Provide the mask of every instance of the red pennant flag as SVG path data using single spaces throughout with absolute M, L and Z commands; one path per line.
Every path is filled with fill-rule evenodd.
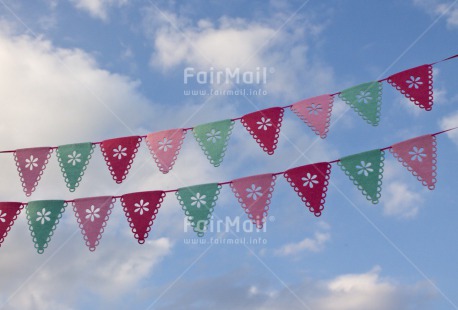
M 78 199 L 75 199 L 73 203 L 73 209 L 82 233 L 87 245 L 91 251 L 94 251 L 98 245 L 107 222 L 111 213 L 115 200 L 112 196 L 104 196 L 102 197 L 94 197 Z
M 436 178 L 436 140 L 435 136 L 429 135 L 422 136 L 407 140 L 393 145 L 390 150 L 394 156 L 405 167 L 425 186 L 426 186 L 431 190 L 435 188 Z
M 432 65 L 423 65 L 418 67 L 413 68 L 394 74 L 388 78 L 388 84 L 389 83 L 409 99 L 416 105 L 428 111 L 432 109 L 433 101 L 433 84 Z
M 331 171 L 331 165 L 326 162 L 319 163 L 303 166 L 287 170 L 284 174 L 285 177 L 311 212 L 313 212 L 316 217 L 320 216 L 322 211 L 324 208 L 325 199 Z
M 277 107 L 267 109 L 251 113 L 246 115 L 241 118 L 241 122 L 243 125 L 263 149 L 266 152 L 270 155 L 273 154 L 277 144 L 281 126 L 284 110 L 283 108 Z
M 31 196 L 32 192 L 35 190 L 47 164 L 52 152 L 52 148 L 46 147 L 40 148 L 32 148 L 16 150 L 14 154 L 14 158 L 16 162 L 17 169 L 22 182 L 23 190 L 27 196 Z
M 186 131 L 182 129 L 174 129 L 153 133 L 147 134 L 146 141 L 147 145 L 160 171 L 165 174 L 169 172 L 172 168 L 175 163 L 185 136 Z
M 114 180 L 119 184 L 125 179 L 130 169 L 136 154 L 142 138 L 138 136 L 129 136 L 131 137 L 126 137 L 110 139 L 105 141 L 101 142 L 100 146 L 107 165 Z
M 318 135 L 322 138 L 325 139 L 329 128 L 332 109 L 333 105 L 333 101 L 334 97 L 328 94 L 327 94 L 300 101 L 296 103 L 291 106 L 291 110 L 302 120 Z
M 271 196 L 274 189 L 276 176 L 272 174 L 263 174 L 261 175 L 251 176 L 234 180 L 230 184 L 231 187 L 235 195 L 238 199 L 248 216 L 257 227 L 258 229 L 262 228 L 268 214 Z
M 0 247 L 14 223 L 24 206 L 21 202 L 0 202 Z
M 166 194 L 162 191 L 149 191 L 147 192 L 141 192 L 126 194 L 121 197 L 121 202 L 123 206 L 123 209 L 128 220 L 133 233 L 139 244 L 143 244 L 147 238 L 162 202 Z

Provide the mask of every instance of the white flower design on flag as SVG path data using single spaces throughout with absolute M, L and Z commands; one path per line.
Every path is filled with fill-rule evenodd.
M 199 192 L 195 194 L 197 195 L 191 197 L 191 199 L 193 202 L 192 201 L 191 206 L 197 206 L 195 207 L 200 208 L 202 206 L 206 205 L 206 200 L 205 202 L 206 196 L 207 195 L 201 195 Z
M 311 105 L 307 107 L 307 109 L 310 115 L 311 114 L 318 115 L 322 110 L 321 104 L 319 104 L 311 103 Z
M 356 168 L 358 171 L 358 175 L 359 175 L 363 174 L 366 178 L 369 174 L 369 173 L 373 172 L 373 169 L 371 168 L 372 164 L 370 162 L 366 163 L 365 161 L 361 161 L 360 165 L 357 165 Z
M 426 157 L 426 154 L 422 153 L 424 152 L 424 148 L 417 148 L 415 145 L 411 151 L 409 151 L 409 155 L 412 155 L 411 160 L 419 160 L 417 161 L 422 162 L 423 158 Z
M 114 155 L 113 153 L 113 157 L 117 157 L 119 161 L 123 156 L 127 156 L 127 152 L 126 154 L 127 149 L 126 147 L 122 147 L 120 144 L 117 148 L 113 149 Z
M 4 213 L 1 209 L 0 211 L 0 222 L 5 223 L 6 219 L 5 221 L 5 218 L 7 214 L 8 213 Z
M 74 167 L 76 164 L 77 163 L 81 162 L 80 156 L 81 158 L 81 153 L 76 153 L 76 151 L 73 151 L 73 153 L 68 155 L 68 159 L 69 157 L 68 163 L 71 163 Z
M 212 143 L 216 143 L 218 139 L 221 139 L 221 131 L 216 131 L 215 129 L 211 129 L 211 131 L 206 134 L 207 138 L 207 141 L 211 141 Z
M 143 215 L 143 213 L 149 211 L 149 208 L 146 207 L 149 206 L 149 202 L 144 202 L 144 201 L 142 198 L 139 203 L 136 203 L 134 204 L 135 208 L 134 212 L 137 213 L 138 211 L 140 215 Z
M 95 222 L 93 221 L 97 218 L 100 218 L 100 215 L 98 213 L 100 212 L 100 208 L 95 208 L 95 206 L 93 205 L 91 205 L 90 209 L 86 209 L 86 212 L 87 214 L 85 218 L 88 219 L 90 218 L 91 222 Z
M 419 89 L 419 86 L 423 84 L 423 83 L 424 82 L 420 81 L 420 77 L 417 77 L 411 76 L 409 80 L 406 81 L 406 82 L 409 86 L 407 87 L 411 88 L 414 87 L 415 89 Z
M 164 137 L 163 140 L 158 142 L 159 146 L 159 150 L 164 150 L 162 151 L 167 152 L 168 149 L 172 148 L 172 144 L 173 140 L 171 139 L 169 140 L 168 138 Z
M 306 177 L 302 177 L 302 181 L 304 181 L 303 185 L 304 187 L 309 186 L 311 188 L 313 188 L 314 184 L 318 184 L 318 180 L 316 180 L 317 176 L 318 175 L 313 175 L 307 172 Z
M 247 188 L 246 191 L 248 192 L 247 196 L 248 198 L 252 198 L 253 200 L 257 200 L 257 198 L 262 197 L 262 192 L 261 194 L 262 187 L 258 186 L 257 186 L 254 184 L 252 184 L 251 187 Z
M 50 219 L 49 215 L 51 215 L 51 212 L 46 210 L 44 207 L 42 210 L 37 212 L 38 217 L 37 217 L 36 221 L 41 222 L 42 226 L 46 221 L 50 221 Z
M 271 119 L 269 118 L 262 117 L 260 121 L 256 122 L 256 123 L 258 126 L 259 124 L 258 129 L 262 129 L 266 131 L 267 131 L 268 127 L 269 127 L 273 126 L 271 122 Z
M 359 91 L 361 92 L 357 95 L 356 96 L 358 103 L 368 104 L 372 99 L 371 95 L 369 91 Z
M 25 168 L 29 168 L 31 171 L 35 168 L 33 167 L 38 167 L 37 160 L 38 162 L 38 158 L 35 158 L 32 154 L 29 159 L 25 159 L 26 164 L 25 167 Z

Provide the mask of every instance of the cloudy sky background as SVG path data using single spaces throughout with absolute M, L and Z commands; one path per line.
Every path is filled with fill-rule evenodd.
M 106 0 L 42 0 L 33 2 L 0 0 L 0 146 L 1 150 L 92 141 L 182 127 L 228 118 L 272 106 L 286 105 L 308 97 L 331 93 L 457 53 L 458 4 L 450 0 L 378 1 L 252 1 L 191 1 L 185 2 Z M 366 200 L 337 166 L 333 166 L 325 211 L 319 219 L 313 216 L 282 177 L 278 177 L 266 232 L 208 233 L 205 238 L 264 238 L 267 245 L 187 245 L 183 241 L 196 236 L 184 230 L 183 213 L 173 194 L 166 197 L 147 243 L 140 246 L 133 237 L 119 203 L 117 203 L 96 253 L 88 251 L 69 207 L 43 256 L 35 252 L 23 212 L 0 249 L 0 309 L 319 309 L 458 309 L 456 223 L 458 212 L 456 205 L 458 133 L 438 135 L 438 181 L 435 191 L 428 191 L 387 153 L 381 203 L 375 206 Z M 97 148 L 78 191 L 68 193 L 54 154 L 32 199 L 67 199 L 159 189 L 168 189 L 209 182 L 220 182 L 248 175 L 272 172 L 386 146 L 405 139 L 458 125 L 458 93 L 456 89 L 458 61 L 451 61 L 434 66 L 435 105 L 431 112 L 422 111 L 384 83 L 381 125 L 373 128 L 337 99 L 327 140 L 320 140 L 292 113 L 287 110 L 276 155 L 267 156 L 239 124 L 235 126 L 223 164 L 218 169 L 211 166 L 189 133 L 173 171 L 166 175 L 160 173 L 143 144 L 126 181 L 121 186 L 114 183 Z M 274 68 L 265 85 L 238 85 L 242 88 L 262 88 L 267 96 L 185 96 L 183 92 L 193 87 L 206 90 L 219 86 L 183 85 L 183 71 L 187 66 L 200 70 L 238 68 L 245 72 L 260 67 Z M 25 201 L 11 153 L 0 156 L 1 201 Z M 214 212 L 219 218 L 245 216 L 229 188 L 224 187 Z

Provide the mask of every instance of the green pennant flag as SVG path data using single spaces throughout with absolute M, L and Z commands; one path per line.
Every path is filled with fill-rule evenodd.
M 375 204 L 379 201 L 383 176 L 384 156 L 384 152 L 378 149 L 369 151 L 341 158 L 338 164 L 345 173 L 362 192 L 368 200 Z
M 382 94 L 382 83 L 377 81 L 360 84 L 342 91 L 339 96 L 344 101 L 349 105 L 365 120 L 370 124 L 374 126 L 378 125 L 380 119 L 380 115 Z
M 28 203 L 26 210 L 30 233 L 38 253 L 42 254 L 50 241 L 54 231 L 67 205 L 66 201 L 60 200 L 44 200 L 40 201 L 32 201 Z
M 207 157 L 214 166 L 217 167 L 220 165 L 223 160 L 227 146 L 234 124 L 234 123 L 231 119 L 224 120 L 195 126 L 193 130 L 193 134 Z
M 75 191 L 76 187 L 78 187 L 84 173 L 86 169 L 90 159 L 93 152 L 94 146 L 92 143 L 88 142 L 89 143 L 72 144 L 60 146 L 57 149 L 57 157 L 67 186 L 71 193 Z
M 176 195 L 187 217 L 189 222 L 199 237 L 202 237 L 207 228 L 209 222 L 219 194 L 221 187 L 218 183 L 211 183 L 209 184 L 197 185 L 178 189 Z

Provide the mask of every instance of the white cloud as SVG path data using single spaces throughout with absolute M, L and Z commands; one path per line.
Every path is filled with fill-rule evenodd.
M 294 256 L 304 251 L 316 252 L 320 252 L 324 250 L 326 243 L 330 241 L 331 235 L 328 231 L 329 231 L 330 227 L 326 222 L 320 221 L 317 225 L 320 229 L 314 233 L 313 237 L 304 239 L 299 242 L 286 244 L 276 251 L 276 254 L 282 256 Z
M 447 26 L 450 28 L 454 28 L 458 27 L 458 9 L 453 1 L 435 0 L 413 0 L 413 3 L 419 7 L 425 10 L 427 13 L 436 17 L 443 15 L 443 18 L 445 18 Z
M 446 116 L 440 120 L 440 125 L 442 129 L 443 130 L 449 129 L 453 128 L 458 127 L 458 112 L 453 113 L 453 114 Z M 453 142 L 458 145 L 458 130 L 454 130 L 446 133 L 449 138 L 452 139 Z
M 100 19 L 106 21 L 108 18 L 108 9 L 111 7 L 121 7 L 127 4 L 129 2 L 126 0 L 72 0 L 72 2 L 75 6 L 77 8 L 84 11 L 88 12 L 92 17 Z

